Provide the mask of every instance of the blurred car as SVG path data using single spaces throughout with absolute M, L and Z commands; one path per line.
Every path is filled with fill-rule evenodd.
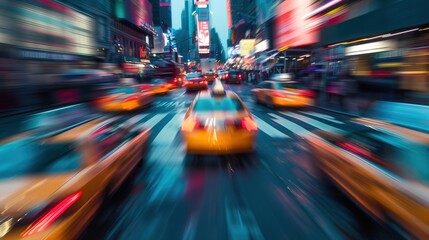
M 309 106 L 313 105 L 314 101 L 314 93 L 301 87 L 298 82 L 292 81 L 264 81 L 255 86 L 252 92 L 257 103 L 262 103 L 267 105 L 271 107 L 302 107 Z
M 217 75 L 221 80 L 224 72 L 223 70 L 218 70 L 217 73 Z
M 212 83 L 216 80 L 217 76 L 216 73 L 212 72 L 208 72 L 203 75 L 204 76 L 204 80 L 208 81 L 208 83 Z
M 199 93 L 187 111 L 184 122 L 181 128 L 182 136 L 186 144 L 186 149 L 189 154 L 225 154 L 244 153 L 253 151 L 255 139 L 258 128 L 251 114 L 238 95 L 231 91 L 225 91 L 219 81 L 217 81 L 212 91 L 202 92 Z
M 140 86 L 134 85 L 130 86 L 122 86 L 108 91 L 107 95 L 101 97 L 96 100 L 95 103 L 100 110 L 107 112 L 111 112 L 132 111 L 137 110 L 149 105 L 153 102 L 153 93 L 149 91 L 140 89 Z
M 24 135 L 6 142 L 2 142 L 0 146 L 0 159 L 13 159 L 13 161 L 2 161 L 0 171 L 0 206 L 2 210 L 0 218 L 0 237 L 5 240 L 14 239 L 50 239 L 54 240 L 63 239 L 77 239 L 100 207 L 104 199 L 119 189 L 121 185 L 130 175 L 142 160 L 150 134 L 148 129 L 136 128 L 131 124 L 124 124 L 124 119 L 118 118 L 106 121 L 97 119 L 55 134 L 43 135 L 38 134 Z
M 153 94 L 158 95 L 164 95 L 169 93 L 172 88 L 174 88 L 173 84 L 170 83 L 163 79 L 155 78 L 157 79 L 152 79 L 146 84 L 142 84 L 140 88 L 142 90 L 147 90 L 149 89 Z
M 224 78 L 225 83 L 236 83 L 241 84 L 242 80 L 242 73 L 240 71 L 236 70 L 229 70 L 226 74 Z
M 185 89 L 186 87 L 186 91 L 197 90 L 203 90 L 208 88 L 208 81 L 203 79 L 203 75 L 200 73 L 191 73 L 187 75 L 184 84 Z
M 361 118 L 353 120 L 360 126 L 343 134 L 323 131 L 319 131 L 305 137 L 311 150 L 316 158 L 316 164 L 324 181 L 333 183 L 346 193 L 350 198 L 374 217 L 388 224 L 398 226 L 401 231 L 405 230 L 416 239 L 429 239 L 429 134 L 419 132 L 376 120 Z
M 289 81 L 293 80 L 293 74 L 291 73 L 281 73 L 279 74 L 272 74 L 269 78 L 270 80 L 275 81 Z

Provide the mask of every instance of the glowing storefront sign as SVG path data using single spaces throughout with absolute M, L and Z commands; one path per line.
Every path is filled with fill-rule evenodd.
M 390 40 L 384 40 L 386 41 L 381 41 L 363 44 L 347 47 L 345 50 L 345 55 L 348 56 L 360 55 L 374 53 L 390 51 L 395 50 L 397 47 L 397 42 Z
M 244 39 L 240 41 L 240 55 L 242 56 L 246 56 L 251 54 L 249 53 L 253 50 L 255 43 L 255 39 Z

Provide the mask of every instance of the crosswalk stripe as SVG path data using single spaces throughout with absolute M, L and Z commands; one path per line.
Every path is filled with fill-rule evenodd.
M 258 126 L 258 129 L 265 133 L 271 137 L 276 138 L 289 138 L 289 136 L 284 133 L 283 133 L 275 128 L 258 117 L 257 116 L 253 116 Z
M 155 138 L 154 141 L 157 145 L 170 145 L 173 141 L 175 136 L 179 130 L 185 114 L 183 113 L 178 113 L 165 125 Z
M 141 126 L 146 127 L 152 128 L 153 127 L 163 119 L 167 116 L 167 113 L 158 113 L 149 119 L 144 122 L 140 123 Z
M 301 111 L 302 114 L 310 115 L 316 117 L 323 119 L 327 121 L 328 121 L 339 124 L 343 124 L 345 123 L 335 120 L 335 118 L 331 116 L 319 113 L 313 112 L 307 112 Z
M 344 131 L 340 129 L 324 123 L 316 120 L 309 117 L 304 116 L 299 114 L 293 113 L 289 113 L 280 112 L 279 114 L 283 115 L 284 116 L 288 116 L 297 119 L 315 127 L 320 129 L 337 132 L 342 132 Z
M 309 131 L 308 130 L 293 122 L 286 119 L 280 117 L 273 113 L 268 113 L 268 115 L 272 117 L 274 121 L 295 133 L 296 134 L 301 136 L 304 135 L 315 135 Z

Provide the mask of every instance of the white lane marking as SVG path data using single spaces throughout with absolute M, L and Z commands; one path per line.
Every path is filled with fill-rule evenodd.
M 344 131 L 340 129 L 324 123 L 316 120 L 309 117 L 304 116 L 299 114 L 293 113 L 286 113 L 280 112 L 281 115 L 292 117 L 304 122 L 317 128 L 324 130 L 332 131 L 341 133 Z
M 315 136 L 314 134 L 302 127 L 286 119 L 280 117 L 272 113 L 268 113 L 273 119 L 274 121 L 283 126 L 287 128 L 291 131 L 298 135 L 302 136 L 307 135 Z
M 180 127 L 183 121 L 185 113 L 178 113 L 167 123 L 155 138 L 153 142 L 158 145 L 169 145 L 173 142 L 174 138 L 180 129 Z
M 265 133 L 271 137 L 276 138 L 289 138 L 289 136 L 284 133 L 283 133 L 272 126 L 256 116 L 253 116 L 258 126 L 258 129 Z
M 157 114 L 151 118 L 142 123 L 140 123 L 141 126 L 146 127 L 152 128 L 153 127 L 163 119 L 166 117 L 167 113 L 159 113 Z
M 301 113 L 310 115 L 321 118 L 328 121 L 339 124 L 343 124 L 345 123 L 335 120 L 335 118 L 334 117 L 327 115 L 314 112 L 309 112 L 301 111 Z

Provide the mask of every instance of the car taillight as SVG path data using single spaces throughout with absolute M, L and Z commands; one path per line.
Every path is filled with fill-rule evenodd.
M 140 85 L 140 90 L 148 90 L 152 87 L 149 85 L 142 85 L 141 87 Z
M 207 76 L 204 76 L 205 79 L 207 79 Z
M 132 97 L 128 97 L 124 99 L 124 102 L 134 101 L 139 99 L 139 97 L 137 96 L 130 96 Z
M 243 129 L 249 131 L 257 131 L 257 126 L 254 120 L 250 117 L 245 117 L 240 120 L 226 120 L 226 125 L 228 126 L 232 126 L 236 128 Z
M 240 74 L 237 76 L 240 78 L 242 78 L 242 75 Z
M 177 82 L 178 81 L 177 78 L 173 78 L 175 79 L 172 81 Z
M 301 90 L 299 94 L 301 96 L 307 97 L 314 98 L 315 96 L 314 92 L 307 90 Z
M 26 237 L 31 235 L 35 233 L 41 232 L 45 230 L 49 227 L 71 207 L 79 200 L 82 195 L 82 191 L 70 195 L 54 206 L 47 212 L 44 214 L 39 218 L 32 224 L 21 234 L 22 237 Z
M 226 74 L 226 77 L 230 76 L 228 75 L 230 74 Z
M 205 127 L 199 123 L 201 122 L 197 119 L 191 118 L 187 118 L 189 119 L 186 119 L 182 126 L 182 131 L 187 132 L 191 132 L 197 129 L 201 129 Z
M 248 131 L 254 132 L 252 131 L 257 131 L 257 125 L 255 121 L 250 117 L 245 117 L 241 120 L 242 126 L 242 127 Z
M 286 97 L 286 94 L 280 91 L 273 91 L 273 93 L 272 93 L 274 97 Z

